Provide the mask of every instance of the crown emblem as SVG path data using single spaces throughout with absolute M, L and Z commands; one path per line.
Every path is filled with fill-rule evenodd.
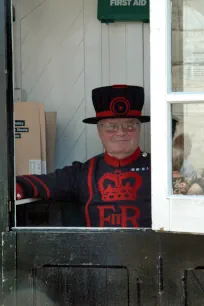
M 137 192 L 138 188 L 142 185 L 142 178 L 138 173 L 132 172 L 127 172 L 123 173 L 122 171 L 118 170 L 117 170 L 113 173 L 106 173 L 99 179 L 98 184 L 99 190 L 101 194 L 102 200 L 106 202 L 121 200 L 121 201 L 128 200 L 132 201 L 136 199 L 137 197 Z

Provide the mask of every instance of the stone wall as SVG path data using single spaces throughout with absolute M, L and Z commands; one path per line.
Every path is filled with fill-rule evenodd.
M 173 91 L 204 91 L 204 0 L 173 0 L 172 3 L 172 87 Z

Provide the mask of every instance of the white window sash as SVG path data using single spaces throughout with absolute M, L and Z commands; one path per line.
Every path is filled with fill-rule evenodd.
M 150 62 L 151 98 L 151 149 L 152 189 L 152 228 L 156 230 L 170 230 L 170 213 L 169 209 L 170 205 L 170 201 L 167 197 L 169 194 L 169 181 L 170 175 L 168 172 L 168 167 L 170 147 L 168 137 L 170 140 L 170 126 L 165 123 L 170 122 L 169 117 L 170 113 L 166 101 L 166 96 L 169 91 L 170 93 L 169 77 L 165 77 L 170 75 L 170 68 L 168 64 L 169 53 L 170 49 L 167 34 L 170 29 L 169 21 L 171 16 L 170 3 L 166 0 L 150 0 Z
M 151 142 L 152 172 L 152 227 L 154 230 L 165 231 L 200 233 L 204 233 L 204 196 L 193 196 L 171 195 L 172 168 L 171 159 L 172 144 L 171 137 L 171 104 L 176 103 L 189 103 L 204 102 L 204 93 L 171 93 L 171 1 L 169 0 L 150 0 L 150 49 L 151 67 L 150 71 L 151 87 Z
M 183 93 L 177 93 L 167 94 L 166 97 L 166 101 L 171 104 L 175 104 L 173 103 L 180 104 L 178 103 L 184 104 L 189 103 L 204 102 L 204 93 L 189 93 L 185 92 Z

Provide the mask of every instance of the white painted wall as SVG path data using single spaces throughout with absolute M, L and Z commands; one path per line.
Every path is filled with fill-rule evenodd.
M 69 164 L 74 160 L 83 161 L 96 154 L 100 153 L 103 149 L 97 135 L 96 126 L 86 125 L 81 121 L 86 117 L 94 115 L 94 110 L 92 105 L 91 94 L 92 88 L 119 83 L 144 86 L 146 98 L 143 114 L 149 115 L 150 85 L 149 77 L 150 71 L 149 38 L 149 25 L 140 23 L 117 23 L 108 25 L 102 24 L 97 20 L 97 0 L 12 0 L 16 10 L 16 20 L 14 27 L 15 87 L 22 89 L 16 92 L 16 97 L 25 101 L 38 101 L 44 104 L 46 111 L 57 111 L 56 168 Z M 150 136 L 149 123 L 143 125 L 141 140 L 141 148 L 150 152 Z

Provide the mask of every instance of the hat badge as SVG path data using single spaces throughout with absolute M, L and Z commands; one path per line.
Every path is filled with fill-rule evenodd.
M 125 115 L 129 112 L 130 108 L 130 103 L 126 98 L 122 97 L 117 97 L 113 99 L 110 104 L 110 109 L 114 115 Z

